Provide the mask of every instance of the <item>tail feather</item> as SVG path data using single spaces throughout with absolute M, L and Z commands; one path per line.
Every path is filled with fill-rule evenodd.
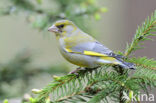
M 124 68 L 131 69 L 135 70 L 136 69 L 135 64 L 127 62 L 125 62 L 121 60 L 118 60 L 121 62 L 120 66 Z
M 110 55 L 118 60 L 120 64 L 119 65 L 124 68 L 130 69 L 134 69 L 135 70 L 136 69 L 135 64 L 126 62 L 125 63 L 122 59 L 126 57 L 112 53 Z

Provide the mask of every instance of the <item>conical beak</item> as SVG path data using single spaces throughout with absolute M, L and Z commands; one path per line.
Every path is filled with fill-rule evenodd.
M 55 33 L 59 31 L 59 29 L 54 25 L 53 25 L 47 29 L 49 30 L 47 31 L 54 32 L 55 32 Z

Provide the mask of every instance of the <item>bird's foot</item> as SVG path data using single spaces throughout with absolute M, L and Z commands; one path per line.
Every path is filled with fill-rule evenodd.
M 87 69 L 83 67 L 79 67 L 73 71 L 72 71 L 68 74 L 76 74 L 74 75 L 79 76 L 79 73 L 77 72 L 81 71 L 85 71 Z
M 85 72 L 90 72 L 90 73 L 94 70 L 100 67 L 101 66 L 99 66 L 94 68 L 90 68 L 80 67 L 78 68 L 73 71 L 72 71 L 68 74 L 75 74 L 78 78 L 79 74 L 80 71 Z
M 82 68 L 80 67 L 79 67 L 73 71 L 72 71 L 68 74 L 78 74 L 78 71 Z

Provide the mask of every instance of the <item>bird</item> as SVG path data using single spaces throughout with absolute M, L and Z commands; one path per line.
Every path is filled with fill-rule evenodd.
M 51 26 L 48 29 L 49 32 L 53 32 L 56 36 L 56 39 L 58 43 L 58 47 L 60 52 L 65 59 L 71 63 L 81 67 L 88 68 L 96 68 L 103 65 L 108 64 L 112 65 L 119 66 L 126 69 L 135 69 L 135 64 L 126 62 L 123 60 L 123 56 L 113 53 L 113 51 L 109 49 L 105 46 L 95 39 L 90 35 L 84 32 L 75 25 L 72 21 L 68 20 L 58 20 Z

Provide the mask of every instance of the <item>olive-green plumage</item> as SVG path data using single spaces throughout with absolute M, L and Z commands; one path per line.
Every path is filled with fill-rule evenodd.
M 119 65 L 125 68 L 127 68 L 134 69 L 134 65 L 131 63 L 124 62 L 121 57 L 123 57 L 122 56 L 114 54 L 111 50 L 106 47 L 89 35 L 85 33 L 76 26 L 72 21 L 66 20 L 60 20 L 58 21 L 57 21 L 47 30 L 55 33 L 59 44 L 59 48 L 61 53 L 65 59 L 74 64 L 82 67 L 93 68 L 104 64 L 108 64 Z

